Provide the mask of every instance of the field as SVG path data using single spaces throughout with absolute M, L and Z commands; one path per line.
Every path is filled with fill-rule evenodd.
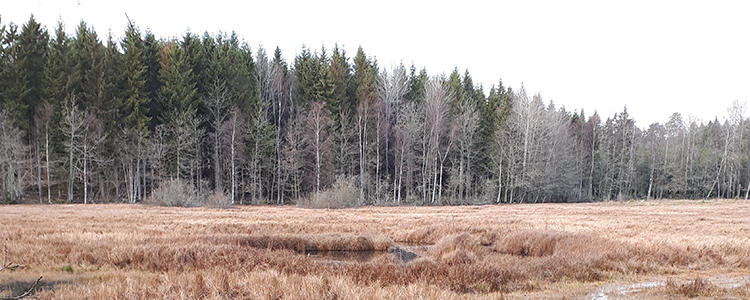
M 39 299 L 438 299 L 615 299 L 712 298 L 741 299 L 750 297 L 750 202 L 731 200 L 706 201 L 666 201 L 577 204 L 541 204 L 451 207 L 372 207 L 336 210 L 268 206 L 221 209 L 197 208 L 169 208 L 139 205 L 24 205 L 0 206 L 0 243 L 7 245 L 7 261 L 21 265 L 17 269 L 0 271 L 0 296 L 19 295 L 43 275 L 35 295 Z M 387 251 L 394 246 L 418 256 L 408 262 Z

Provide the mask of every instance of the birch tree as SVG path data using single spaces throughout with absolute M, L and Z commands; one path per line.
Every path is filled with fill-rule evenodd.
M 74 188 L 76 173 L 78 170 L 79 157 L 82 153 L 81 140 L 82 133 L 85 123 L 83 112 L 78 109 L 75 96 L 72 96 L 67 99 L 63 113 L 64 117 L 63 121 L 65 138 L 66 140 L 64 144 L 67 158 L 66 166 L 68 175 L 67 180 L 67 202 L 72 204 L 74 195 Z
M 442 194 L 442 184 L 445 161 L 450 150 L 450 147 L 453 141 L 452 136 L 454 132 L 448 118 L 448 102 L 449 96 L 444 84 L 444 80 L 440 78 L 431 78 L 425 85 L 425 130 L 426 147 L 423 156 L 424 169 L 422 182 L 428 183 L 423 191 L 423 202 L 426 202 L 429 190 L 429 203 L 440 205 L 440 198 Z
M 23 197 L 24 178 L 23 163 L 25 162 L 26 148 L 23 142 L 23 132 L 13 125 L 8 113 L 4 110 L 0 110 L 0 179 L 2 196 L 5 203 L 18 203 Z
M 207 121 L 209 126 L 212 130 L 210 137 L 212 148 L 213 178 L 214 190 L 217 192 L 223 192 L 224 187 L 222 181 L 222 175 L 223 173 L 221 161 L 221 149 L 220 128 L 229 115 L 231 106 L 230 97 L 225 85 L 217 79 L 209 91 L 209 94 L 203 98 L 203 104 L 208 112 L 209 119 Z
M 315 202 L 320 203 L 319 195 L 322 189 L 326 187 L 329 181 L 330 167 L 330 141 L 328 133 L 328 129 L 330 125 L 330 121 L 328 113 L 324 108 L 322 103 L 318 102 L 312 102 L 307 116 L 306 125 L 308 134 L 306 138 L 310 153 L 314 158 L 314 165 L 313 169 L 315 186 Z
M 104 134 L 101 122 L 93 113 L 86 111 L 83 115 L 81 133 L 81 145 L 80 147 L 82 159 L 82 175 L 84 198 L 84 204 L 89 203 L 89 183 L 93 164 L 99 162 L 100 156 L 99 154 L 100 146 L 106 138 L 106 135 Z M 156 157 L 159 159 L 164 156 L 160 156 Z
M 400 186 L 399 179 L 397 175 L 399 166 L 393 161 L 397 155 L 394 146 L 396 127 L 398 123 L 399 117 L 402 113 L 402 109 L 406 94 L 408 93 L 410 85 L 410 80 L 403 63 L 393 67 L 391 73 L 383 69 L 379 76 L 378 92 L 380 105 L 381 122 L 379 122 L 379 132 L 383 132 L 379 136 L 378 140 L 382 140 L 384 145 L 384 166 L 389 169 L 392 164 L 393 169 L 386 170 L 388 174 L 393 180 L 392 188 L 393 192 L 392 199 L 393 203 L 397 203 L 401 201 L 397 198 L 397 185 Z M 410 132 L 404 132 L 405 144 L 402 145 L 402 149 L 401 158 L 405 153 L 405 147 L 411 143 L 411 139 Z M 407 126 L 407 119 L 411 116 L 404 118 L 401 126 L 403 131 Z
M 45 101 L 38 107 L 35 116 L 35 120 L 37 135 L 43 139 L 42 143 L 43 143 L 44 172 L 42 172 L 42 165 L 41 159 L 42 155 L 37 155 L 37 178 L 40 203 L 42 203 L 42 173 L 46 176 L 45 181 L 47 200 L 48 204 L 52 204 L 51 199 L 51 171 L 50 164 L 51 166 L 50 150 L 51 130 L 52 130 L 51 126 L 53 111 L 53 107 L 49 102 Z M 40 152 L 42 150 L 36 150 Z
M 371 156 L 372 141 L 373 137 L 371 131 L 377 124 L 374 116 L 377 112 L 375 105 L 377 98 L 376 75 L 377 69 L 369 58 L 365 54 L 360 46 L 355 57 L 354 64 L 354 73 L 356 89 L 357 107 L 357 113 L 356 117 L 359 154 L 359 170 L 360 204 L 364 204 L 369 198 L 371 182 L 370 166 L 373 160 Z

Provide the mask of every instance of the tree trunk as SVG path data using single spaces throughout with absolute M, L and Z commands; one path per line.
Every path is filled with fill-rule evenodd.
M 50 139 L 49 134 L 49 127 L 48 122 L 45 127 L 45 156 L 46 170 L 47 188 L 47 192 L 48 204 L 52 204 L 51 201 L 51 188 L 50 173 L 49 142 Z
M 647 200 L 651 200 L 651 194 L 652 190 L 654 173 L 655 165 L 655 153 L 652 153 L 651 166 L 650 170 L 649 183 L 647 195 Z
M 42 167 L 40 151 L 39 146 L 38 137 L 34 137 L 35 145 L 35 152 L 37 171 L 37 187 L 40 204 L 43 203 L 42 186 Z
M 231 204 L 234 206 L 235 202 L 236 175 L 235 154 L 235 147 L 236 125 L 236 115 L 235 119 L 232 125 L 231 144 L 231 200 Z
M 214 166 L 214 188 L 215 192 L 219 193 L 223 192 L 223 186 L 221 180 L 221 170 L 220 161 L 219 154 L 220 156 L 219 147 L 220 147 L 218 126 L 215 126 L 216 130 L 214 138 L 213 160 Z
M 501 199 L 502 189 L 502 170 L 503 172 L 502 164 L 502 160 L 501 158 L 498 164 L 498 189 L 497 194 L 496 203 L 500 203 Z
M 84 204 L 88 204 L 88 174 L 87 163 L 88 159 L 87 155 L 88 147 L 87 143 L 84 140 L 83 161 L 83 172 L 84 194 Z
M 380 138 L 381 140 L 380 133 L 380 114 L 378 111 L 378 118 L 376 128 L 376 169 L 375 184 L 376 188 L 375 192 L 376 196 L 372 204 L 377 204 L 381 200 L 380 195 L 380 184 L 381 180 L 380 173 Z
M 69 152 L 69 167 L 68 188 L 68 203 L 72 203 L 73 199 L 73 193 L 74 167 L 73 162 L 74 154 L 72 148 L 73 142 L 74 144 L 74 139 L 75 131 L 72 131 L 70 139 L 70 142 L 71 148 Z

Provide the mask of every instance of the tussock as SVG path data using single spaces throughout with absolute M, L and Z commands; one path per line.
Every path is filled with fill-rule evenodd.
M 690 298 L 694 298 L 700 296 L 710 296 L 716 288 L 715 286 L 711 284 L 706 280 L 700 277 L 697 277 L 687 283 L 681 284 L 676 283 L 673 279 L 667 280 L 664 287 L 667 293 L 667 294 L 684 296 Z
M 238 245 L 262 249 L 275 250 L 283 249 L 295 251 L 300 253 L 310 251 L 385 251 L 393 245 L 393 241 L 386 237 L 382 236 L 343 234 L 321 234 L 317 235 L 251 235 L 239 237 L 234 237 L 226 239 L 220 239 L 219 242 L 224 243 L 237 243 Z
M 484 257 L 484 254 L 487 250 L 471 235 L 467 233 L 462 233 L 462 234 L 446 236 L 436 243 L 430 254 L 435 260 L 449 265 L 464 264 L 471 264 L 480 260 Z

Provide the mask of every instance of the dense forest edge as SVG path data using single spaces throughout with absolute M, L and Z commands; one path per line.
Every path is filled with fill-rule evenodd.
M 188 31 L 180 38 L 162 39 L 129 23 L 121 40 L 115 40 L 111 32 L 104 41 L 83 20 L 70 36 L 60 22 L 51 32 L 32 17 L 23 26 L 0 23 L 0 198 L 3 203 L 149 203 L 180 206 L 251 204 L 296 204 L 313 207 L 345 207 L 367 205 L 444 205 L 664 199 L 748 198 L 750 191 L 750 136 L 745 137 L 746 105 L 736 100 L 724 120 L 700 121 L 673 113 L 666 124 L 653 123 L 646 128 L 638 127 L 625 108 L 612 116 L 586 115 L 583 110 L 571 112 L 519 87 L 514 89 L 499 82 L 486 90 L 473 82 L 469 71 L 433 75 L 412 65 L 381 66 L 360 47 L 352 59 L 340 48 L 314 50 L 304 46 L 293 61 L 286 61 L 278 47 L 270 54 L 262 47 L 253 50 L 233 33 L 197 35 Z

